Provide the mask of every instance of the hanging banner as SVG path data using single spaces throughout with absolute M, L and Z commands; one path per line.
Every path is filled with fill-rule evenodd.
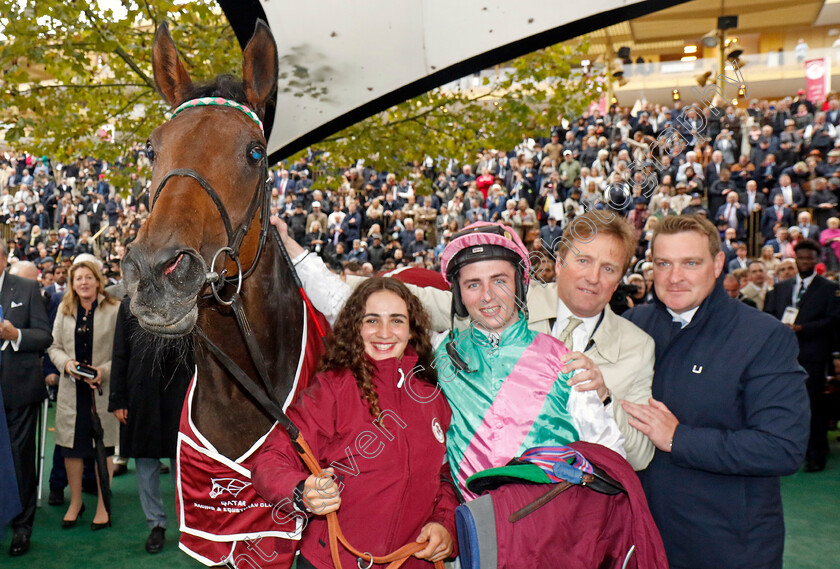
M 806 98 L 814 104 L 823 103 L 831 89 L 830 57 L 821 58 L 808 60 L 804 62 L 805 67 L 806 87 Z

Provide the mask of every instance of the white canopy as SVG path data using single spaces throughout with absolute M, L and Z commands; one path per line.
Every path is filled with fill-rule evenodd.
M 257 18 L 266 19 L 278 44 L 280 63 L 276 112 L 265 120 L 269 134 L 268 151 L 275 162 L 341 129 L 407 99 L 468 74 L 570 38 L 677 4 L 685 0 L 590 0 L 586 1 L 530 0 L 518 3 L 483 0 L 252 0 L 218 0 L 243 46 L 251 36 Z

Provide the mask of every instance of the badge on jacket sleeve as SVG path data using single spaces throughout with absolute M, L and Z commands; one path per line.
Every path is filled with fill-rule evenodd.
M 445 441 L 445 436 L 441 425 L 437 418 L 434 418 L 432 422 L 432 431 L 437 441 L 443 444 Z

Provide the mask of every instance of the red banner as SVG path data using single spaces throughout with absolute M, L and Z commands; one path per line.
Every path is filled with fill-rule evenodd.
M 830 80 L 831 76 L 830 69 L 830 60 L 827 58 L 819 58 L 805 61 L 806 93 L 807 99 L 814 103 L 820 103 L 825 100 L 830 90 Z

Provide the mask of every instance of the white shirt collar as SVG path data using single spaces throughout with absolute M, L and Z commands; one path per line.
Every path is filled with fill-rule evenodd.
M 690 323 L 700 306 L 698 306 L 690 310 L 680 313 L 678 313 L 666 307 L 668 312 L 672 315 L 672 317 L 680 318 L 688 323 Z
M 601 314 L 591 317 L 584 318 L 573 314 L 558 296 L 557 321 L 559 323 L 563 323 L 563 327 L 559 329 L 561 330 L 564 328 L 568 319 L 573 316 L 580 319 L 585 330 L 587 339 L 591 337 L 597 326 L 601 316 Z
M 796 283 L 797 287 L 802 287 L 803 283 L 806 288 L 810 286 L 814 279 L 817 274 L 815 270 L 810 276 L 804 279 L 798 274 L 796 276 Z M 0 289 L 2 286 L 2 280 L 0 280 Z

